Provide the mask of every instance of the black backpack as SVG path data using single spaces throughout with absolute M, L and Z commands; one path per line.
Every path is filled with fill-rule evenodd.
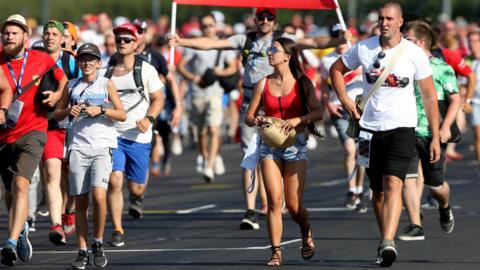
M 257 35 L 256 37 L 257 32 L 253 31 L 246 34 L 246 41 L 242 51 L 243 60 L 242 58 L 242 64 L 245 65 L 247 58 L 251 55 L 262 57 L 266 57 L 266 54 L 263 52 L 259 52 L 253 51 L 253 44 L 257 39 Z M 273 40 L 274 40 L 280 37 L 285 33 L 282 31 L 275 30 L 273 33 Z
M 116 89 L 120 96 L 122 96 L 129 93 L 133 93 L 137 92 L 141 96 L 140 100 L 127 110 L 127 113 L 139 105 L 143 100 L 147 101 L 147 100 L 144 94 L 144 86 L 141 73 L 142 68 L 142 64 L 145 59 L 138 55 L 136 55 L 133 70 L 133 74 L 134 80 L 136 87 L 135 89 Z M 117 61 L 116 57 L 112 57 L 108 65 L 107 70 L 104 77 L 111 79 L 113 72 L 114 67 Z
M 62 53 L 61 60 L 62 68 L 66 76 L 69 80 L 71 79 L 78 78 L 79 76 L 79 67 L 77 63 L 77 61 L 75 61 L 74 70 L 72 71 L 70 67 L 70 56 L 73 57 L 73 55 L 71 52 L 63 50 Z

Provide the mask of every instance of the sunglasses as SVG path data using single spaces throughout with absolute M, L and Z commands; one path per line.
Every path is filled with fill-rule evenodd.
M 275 16 L 274 16 L 270 14 L 261 14 L 257 16 L 257 20 L 261 22 L 265 20 L 266 18 L 267 20 L 267 21 L 271 22 L 275 20 Z
M 203 29 L 212 28 L 216 25 L 210 24 L 202 24 L 201 27 Z
M 281 52 L 285 53 L 286 52 L 279 49 L 276 47 L 270 47 L 266 49 L 267 54 L 270 54 L 274 55 Z
M 129 44 L 134 41 L 135 41 L 135 39 L 128 37 L 116 37 L 115 40 L 116 43 L 119 44 L 123 41 L 125 44 Z
M 374 61 L 373 66 L 374 68 L 379 69 L 381 65 L 380 63 L 380 59 L 382 59 L 386 56 L 385 52 L 381 51 L 380 51 L 377 56 L 377 59 Z

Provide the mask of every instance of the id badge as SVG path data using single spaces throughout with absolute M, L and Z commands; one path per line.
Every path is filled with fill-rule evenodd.
M 17 99 L 13 102 L 8 111 L 7 120 L 7 126 L 10 128 L 15 128 L 24 105 L 24 102 Z
M 373 134 L 362 130 L 359 135 L 358 146 L 357 165 L 362 166 L 366 168 L 369 168 L 370 157 L 371 141 Z

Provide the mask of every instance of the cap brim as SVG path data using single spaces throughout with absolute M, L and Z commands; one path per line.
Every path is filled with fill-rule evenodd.
M 76 56 L 75 54 L 75 59 L 77 59 L 81 57 L 83 55 L 90 55 L 94 56 L 99 59 L 101 59 L 101 56 L 91 52 L 83 52 L 79 53 L 77 52 Z

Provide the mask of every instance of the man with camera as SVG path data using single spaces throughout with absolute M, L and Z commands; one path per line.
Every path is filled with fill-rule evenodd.
M 7 20 L 0 23 L 0 28 L 2 35 L 3 50 L 0 54 L 0 65 L 12 89 L 13 97 L 12 103 L 8 109 L 7 118 L 7 128 L 0 130 L 0 173 L 5 185 L 7 192 L 6 200 L 9 211 L 9 230 L 8 239 L 5 243 L 1 252 L 2 257 L 1 263 L 10 266 L 14 265 L 18 257 L 21 261 L 29 261 L 32 255 L 32 248 L 28 238 L 28 225 L 26 221 L 28 213 L 28 192 L 31 179 L 41 158 L 46 140 L 46 134 L 48 125 L 47 116 L 47 108 L 53 108 L 62 95 L 63 89 L 67 81 L 63 71 L 58 68 L 50 56 L 42 52 L 25 49 L 31 30 L 26 23 L 25 18 L 18 14 L 10 16 Z M 53 70 L 55 79 L 59 84 L 57 89 L 51 89 L 40 92 L 39 88 L 40 80 L 49 70 Z M 2 109 L 4 115 L 7 111 L 2 95 Z
M 190 115 L 190 121 L 197 127 L 198 145 L 199 151 L 203 161 L 202 175 L 207 182 L 213 182 L 216 173 L 214 169 L 215 165 L 221 158 L 219 154 L 220 144 L 220 128 L 223 118 L 222 97 L 224 92 L 217 78 L 221 76 L 231 75 L 237 71 L 236 60 L 236 54 L 232 51 L 209 50 L 207 51 L 190 49 L 186 49 L 184 55 L 178 65 L 178 70 L 181 75 L 191 81 L 192 99 L 192 105 Z M 212 14 L 206 14 L 200 18 L 200 26 L 204 37 L 214 39 L 218 39 L 215 19 Z

